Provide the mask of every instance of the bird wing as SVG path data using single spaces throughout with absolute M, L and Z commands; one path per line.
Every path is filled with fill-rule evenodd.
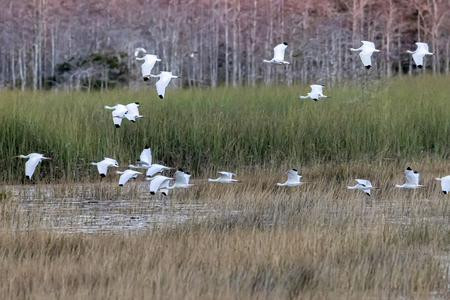
M 152 161 L 151 148 L 146 147 L 141 153 L 140 157 L 140 161 L 146 163 L 150 166 L 151 166 Z
M 221 174 L 221 176 L 219 177 L 226 178 L 232 179 L 232 176 L 235 175 L 234 173 L 221 171 L 217 173 Z M 223 177 L 224 176 L 226 177 Z
M 442 191 L 446 191 L 446 192 L 450 191 L 450 176 L 446 176 L 442 178 L 441 179 L 441 185 Z
M 151 70 L 152 70 L 155 64 L 157 57 L 154 55 L 146 55 L 144 64 L 142 64 L 141 68 L 143 77 L 148 76 L 151 74 Z
M 106 175 L 107 173 L 107 167 L 112 163 L 106 160 L 104 160 L 102 161 L 98 163 L 97 162 L 97 167 L 99 174 L 103 174 Z
M 163 97 L 164 97 L 166 87 L 167 87 L 171 79 L 171 75 L 161 73 L 160 78 L 156 84 L 156 87 L 158 94 L 159 95 Z
M 413 185 L 416 184 L 416 177 L 417 179 L 418 182 L 418 176 L 417 178 L 416 176 L 412 170 L 405 170 L 405 183 L 409 185 Z
M 423 65 L 423 61 L 424 53 L 418 52 L 412 55 L 414 61 L 417 66 L 421 66 Z
M 150 192 L 155 193 L 164 182 L 167 181 L 167 186 L 163 186 L 167 188 L 169 181 L 172 179 L 165 176 L 159 175 L 157 175 L 151 180 L 150 185 Z
M 147 171 L 146 176 L 150 176 L 150 177 L 157 173 L 162 172 L 163 170 L 163 166 L 157 164 L 153 164 Z
M 186 184 L 189 184 L 189 181 L 191 176 L 192 175 L 188 174 L 185 173 L 184 175 L 186 179 L 184 180 L 186 180 Z
M 279 59 L 280 60 L 284 60 L 285 52 L 286 47 L 287 49 L 287 45 L 282 44 L 278 44 L 274 49 L 274 58 L 275 60 Z
M 360 179 L 356 179 L 356 180 L 358 183 L 367 187 L 372 187 L 371 183 L 369 182 L 371 181 Z
M 362 41 L 363 45 L 363 51 L 366 50 L 368 50 L 373 51 L 375 48 L 375 44 L 373 42 L 367 41 Z
M 176 171 L 175 174 L 175 184 L 179 183 L 182 184 L 187 184 L 185 173 L 181 171 Z
M 36 167 L 41 160 L 42 156 L 34 155 L 32 155 L 25 164 L 25 168 L 26 174 L 30 179 L 33 174 L 34 172 Z
M 359 55 L 365 67 L 366 66 L 371 66 L 371 57 L 373 52 L 369 50 L 368 52 L 366 49 L 363 49 L 363 51 L 359 53 Z
M 119 185 L 123 185 L 132 177 L 137 174 L 135 171 L 129 170 L 127 170 L 120 176 L 119 181 Z
M 111 158 L 106 158 L 106 156 L 102 162 L 104 161 L 108 161 L 109 163 L 114 165 L 118 165 L 117 161 L 116 160 Z
M 419 185 L 419 173 L 418 172 L 414 172 L 414 183 L 417 185 Z
M 364 189 L 363 191 L 369 195 L 370 197 L 370 189 Z
M 128 111 L 127 115 L 126 113 L 125 116 L 126 118 L 131 121 L 135 121 L 135 117 L 139 115 L 138 104 L 134 103 L 129 103 L 131 104 L 126 105 L 126 107 Z
M 417 51 L 418 50 L 426 50 L 424 51 L 429 52 L 429 47 L 427 43 L 417 42 L 415 43 L 418 47 Z
M 323 86 L 321 85 L 312 85 L 310 86 L 312 90 L 311 93 L 323 94 L 322 93 Z
M 286 172 L 288 179 L 288 181 L 298 182 L 299 180 L 299 176 L 297 171 L 293 170 L 290 170 Z

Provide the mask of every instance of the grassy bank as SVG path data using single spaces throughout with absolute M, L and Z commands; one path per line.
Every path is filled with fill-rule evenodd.
M 168 91 L 166 99 L 158 99 L 154 88 L 144 91 L 121 90 L 96 93 L 43 92 L 39 93 L 1 91 L 0 96 L 0 171 L 5 182 L 19 182 L 23 177 L 24 160 L 16 159 L 12 156 L 34 152 L 42 153 L 53 158 L 53 162 L 45 162 L 39 166 L 36 179 L 45 181 L 66 180 L 81 180 L 96 173 L 86 163 L 100 160 L 104 156 L 115 157 L 121 165 L 134 162 L 145 144 L 152 146 L 154 158 L 175 167 L 182 167 L 198 174 L 219 169 L 241 170 L 250 168 L 279 169 L 281 165 L 312 165 L 316 163 L 360 161 L 371 162 L 395 161 L 400 163 L 424 157 L 447 158 L 449 154 L 448 142 L 450 138 L 447 89 L 448 77 L 398 78 L 368 86 L 363 101 L 361 87 L 347 86 L 325 89 L 325 94 L 333 98 L 317 101 L 297 99 L 300 94 L 306 95 L 310 88 L 305 86 L 285 87 L 280 86 L 230 89 Z M 110 111 L 103 109 L 103 105 L 125 104 L 136 101 L 141 103 L 140 110 L 145 117 L 133 124 L 125 119 L 120 130 L 113 127 Z

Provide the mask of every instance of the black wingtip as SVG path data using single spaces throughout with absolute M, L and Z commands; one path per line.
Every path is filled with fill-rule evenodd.
M 30 177 L 31 176 L 26 176 L 26 180 L 27 178 L 29 181 Z
M 137 121 L 134 120 L 130 120 L 134 123 Z
M 445 194 L 449 193 L 447 191 L 443 191 L 444 195 Z
M 408 166 L 406 170 L 408 170 L 412 171 L 413 170 L 409 167 Z
M 148 81 L 150 79 L 147 77 L 143 77 L 144 82 L 145 81 Z
M 292 169 L 292 170 L 297 172 L 297 169 Z
M 420 69 L 422 69 L 423 65 L 418 65 L 416 66 Z
M 155 192 L 151 191 L 150 193 L 151 195 L 155 195 Z
M 99 175 L 103 178 L 107 176 L 106 175 L 102 173 L 102 174 Z
M 365 193 L 369 196 L 371 195 L 369 193 Z
M 135 102 L 136 106 L 137 105 L 141 104 L 139 102 Z
M 119 184 L 119 186 L 123 186 L 123 184 Z
M 185 174 L 190 175 L 190 172 L 185 172 Z
M 314 101 L 318 101 L 318 99 L 313 98 Z
M 116 128 L 120 128 L 120 125 L 116 124 L 115 125 Z
M 414 171 L 415 174 L 418 174 L 418 171 Z
M 166 196 L 168 195 L 164 192 L 161 193 L 165 196 Z
M 185 172 L 180 168 L 179 167 L 178 171 L 183 172 Z
M 161 95 L 159 95 L 159 98 L 161 99 L 165 98 Z
M 371 67 L 371 65 L 365 66 L 367 68 L 365 69 L 370 69 Z
M 144 149 L 149 149 L 150 148 L 147 144 Z
M 286 42 L 282 43 L 287 46 L 289 44 Z

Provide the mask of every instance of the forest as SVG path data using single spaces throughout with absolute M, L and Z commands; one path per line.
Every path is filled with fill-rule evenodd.
M 1 0 L 0 8 L 0 87 L 14 89 L 66 89 L 87 90 L 119 87 L 136 88 L 144 86 L 140 74 L 140 64 L 134 60 L 134 48 L 143 47 L 150 53 L 155 54 L 163 60 L 156 64 L 152 72 L 169 71 L 183 78 L 170 85 L 181 87 L 204 87 L 253 85 L 283 82 L 288 85 L 296 83 L 318 83 L 332 85 L 345 81 L 358 80 L 363 73 L 358 56 L 349 51 L 349 47 L 359 47 L 362 40 L 373 41 L 380 52 L 373 55 L 374 66 L 367 75 L 374 79 L 412 74 L 416 72 L 449 73 L 450 45 L 450 1 L 446 0 L 302 0 L 170 0 L 166 1 L 150 0 L 94 0 L 76 1 L 29 0 L 21 1 Z M 417 41 L 428 43 L 434 55 L 426 58 L 424 70 L 417 70 L 406 50 L 415 50 Z M 292 63 L 288 66 L 268 66 L 261 61 L 272 58 L 274 45 L 287 41 L 286 60 Z

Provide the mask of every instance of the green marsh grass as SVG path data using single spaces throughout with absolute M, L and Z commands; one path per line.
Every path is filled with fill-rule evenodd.
M 393 161 L 400 162 L 427 157 L 447 158 L 449 154 L 448 142 L 450 138 L 447 90 L 447 77 L 416 77 L 377 82 L 365 88 L 365 101 L 361 100 L 361 87 L 351 85 L 324 89 L 325 93 L 333 98 L 317 101 L 298 99 L 299 95 L 310 91 L 308 86 L 266 86 L 251 88 L 200 90 L 168 90 L 166 100 L 159 99 L 153 87 L 140 91 L 112 90 L 101 93 L 69 92 L 26 92 L 4 91 L 0 92 L 0 168 L 4 182 L 18 182 L 22 180 L 25 160 L 12 158 L 16 155 L 37 152 L 52 157 L 54 161 L 41 163 L 34 179 L 49 182 L 91 180 L 96 168 L 86 165 L 92 161 L 100 161 L 104 156 L 116 158 L 123 165 L 135 162 L 146 143 L 152 148 L 154 158 L 174 167 L 181 167 L 199 175 L 221 169 L 237 170 L 252 169 L 278 169 L 283 165 L 312 165 L 318 163 L 360 161 Z M 145 116 L 133 123 L 123 119 L 122 127 L 117 129 L 112 125 L 111 111 L 104 109 L 104 105 L 126 104 L 139 101 L 141 114 Z

